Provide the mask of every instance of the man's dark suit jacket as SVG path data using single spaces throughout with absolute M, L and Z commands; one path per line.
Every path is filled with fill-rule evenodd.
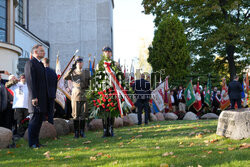
M 241 85 L 240 82 L 233 80 L 235 81 L 230 82 L 229 84 L 228 91 L 230 99 L 241 99 L 241 93 L 243 90 Z
M 48 94 L 48 98 L 56 99 L 54 98 L 56 98 L 57 84 L 57 75 L 54 70 L 48 67 L 44 68 L 46 69 L 47 78 Z
M 29 111 L 30 113 L 34 113 L 34 111 L 36 111 L 46 113 L 47 111 L 48 94 L 46 77 L 45 68 L 42 63 L 43 62 L 39 62 L 36 58 L 33 57 L 32 59 L 28 61 L 25 65 L 25 75 L 29 92 L 29 102 L 28 100 Z M 38 100 L 38 107 L 34 107 L 32 104 L 32 99 L 34 99 L 37 98 Z M 36 108 L 37 110 L 34 109 Z
M 141 80 L 136 80 L 134 84 L 132 86 L 133 90 L 134 90 L 136 95 L 138 95 L 137 98 L 138 99 L 150 99 L 151 90 L 150 89 L 150 82 L 148 82 L 148 81 L 144 79 L 139 79 Z

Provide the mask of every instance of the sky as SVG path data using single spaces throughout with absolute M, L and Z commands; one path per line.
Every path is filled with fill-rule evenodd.
M 130 67 L 132 59 L 136 60 L 138 58 L 141 38 L 143 38 L 150 43 L 152 42 L 154 34 L 154 22 L 153 24 L 154 17 L 151 15 L 146 15 L 142 13 L 143 7 L 141 4 L 142 0 L 114 0 L 114 9 L 113 14 L 114 22 L 113 20 L 114 32 L 114 58 L 116 62 L 120 57 L 121 65 L 125 63 Z

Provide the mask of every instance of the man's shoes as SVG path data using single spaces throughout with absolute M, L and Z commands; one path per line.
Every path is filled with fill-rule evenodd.
M 36 145 L 39 147 L 46 147 L 46 145 L 40 144 L 40 143 Z
M 36 148 L 40 148 L 35 144 L 31 146 L 30 147 L 30 148 L 35 149 Z

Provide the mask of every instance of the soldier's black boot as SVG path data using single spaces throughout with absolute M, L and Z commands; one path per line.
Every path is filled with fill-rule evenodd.
M 109 119 L 110 124 L 109 129 L 110 136 L 113 137 L 114 135 L 114 131 L 113 130 L 115 118 L 113 118 L 113 117 Z
M 86 137 L 84 132 L 85 128 L 85 120 L 80 120 L 80 137 L 85 138 Z
M 75 134 L 74 138 L 79 138 L 79 120 L 74 120 L 74 128 Z
M 103 129 L 103 134 L 102 138 L 108 137 L 107 136 L 107 130 L 108 132 L 107 128 L 107 124 L 106 119 L 102 119 Z

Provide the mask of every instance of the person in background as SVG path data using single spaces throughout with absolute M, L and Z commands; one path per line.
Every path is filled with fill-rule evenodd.
M 0 126 L 5 127 L 7 126 L 5 126 L 6 122 L 5 124 L 6 119 L 4 119 L 6 114 L 7 104 L 8 101 L 7 90 L 4 85 L 1 81 L 2 81 L 2 77 L 0 73 Z
M 176 104 L 174 96 L 174 90 L 171 90 L 170 93 L 171 100 L 172 106 L 172 110 L 173 108 L 172 112 L 176 112 Z
M 32 148 L 37 148 L 45 146 L 39 143 L 39 135 L 43 120 L 44 120 L 44 116 L 47 111 L 48 107 L 48 93 L 45 68 L 42 62 L 40 60 L 44 58 L 45 54 L 45 53 L 44 49 L 42 45 L 38 44 L 33 47 L 31 51 L 32 57 L 33 55 L 32 59 L 27 61 L 25 65 L 25 75 L 27 83 L 29 93 L 28 104 L 29 111 L 31 119 L 30 119 L 28 127 L 28 133 L 29 147 Z
M 44 58 L 42 61 L 44 65 L 46 73 L 47 80 L 48 94 L 48 122 L 52 124 L 55 122 L 53 122 L 54 116 L 55 100 L 56 96 L 57 86 L 57 75 L 54 70 L 49 67 L 49 62 L 50 62 L 48 58 Z
M 240 82 L 238 82 L 239 78 L 240 77 L 236 76 L 235 75 L 234 80 L 229 83 L 228 92 L 231 104 L 231 109 L 235 109 L 235 103 L 237 103 L 238 108 L 241 108 L 241 93 L 243 90 Z
M 179 111 L 181 111 L 185 113 L 186 113 L 186 107 L 184 95 L 184 91 L 182 86 L 179 86 L 178 94 L 179 106 Z
M 13 94 L 13 104 L 12 108 L 14 109 L 15 130 L 15 131 L 19 137 L 22 137 L 24 134 L 26 129 L 24 129 L 21 125 L 21 121 L 27 117 L 28 115 L 28 88 L 26 82 L 25 76 L 26 75 L 22 74 L 20 76 L 20 81 L 14 76 L 10 76 L 10 78 L 8 82 L 6 83 L 6 87 L 12 90 Z
M 138 109 L 138 125 L 141 125 L 142 123 L 142 112 L 143 108 L 145 112 L 145 124 L 148 124 L 149 116 L 151 109 L 150 111 L 149 101 L 151 92 L 150 87 L 150 81 L 149 83 L 146 79 L 145 81 L 145 75 L 143 74 L 141 74 L 141 79 L 135 81 L 135 82 L 132 86 L 132 87 L 135 92 L 137 98 L 136 105 Z

